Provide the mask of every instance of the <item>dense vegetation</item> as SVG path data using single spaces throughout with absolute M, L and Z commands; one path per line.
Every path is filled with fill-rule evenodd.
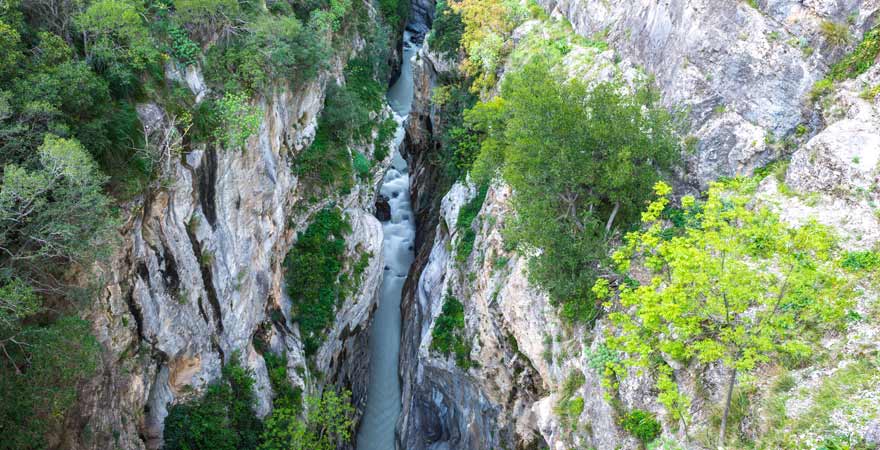
M 751 197 L 740 191 L 737 184 L 713 184 L 702 202 L 688 195 L 681 199 L 680 220 L 671 222 L 663 218 L 669 207 L 669 187 L 659 182 L 655 188 L 658 197 L 642 215 L 645 230 L 628 234 L 625 246 L 613 255 L 619 269 L 625 273 L 636 265 L 649 272 L 650 277 L 642 282 L 620 283 L 617 295 L 606 305 L 614 310 L 609 319 L 621 330 L 620 335 L 608 337 L 608 346 L 627 355 L 623 360 L 609 363 L 607 374 L 624 377 L 627 367 L 638 367 L 656 374 L 660 401 L 674 419 L 687 427 L 690 417 L 690 399 L 675 383 L 672 368 L 663 359 L 723 365 L 729 375 L 719 429 L 718 445 L 724 445 L 732 399 L 738 379 L 746 377 L 762 364 L 777 362 L 796 367 L 810 360 L 815 345 L 827 332 L 839 329 L 853 304 L 853 292 L 842 265 L 841 255 L 829 230 L 813 222 L 797 228 L 788 226 L 766 208 L 753 208 Z M 594 289 L 599 297 L 611 299 L 608 280 L 597 281 Z
M 222 370 L 222 379 L 208 387 L 203 397 L 193 402 L 177 404 L 171 408 L 165 422 L 164 437 L 166 450 L 222 449 L 234 450 L 241 449 L 256 449 L 263 431 L 263 425 L 252 410 L 252 406 L 255 400 L 253 389 L 254 381 L 250 372 L 238 363 L 237 353 Z
M 374 17 L 368 4 L 346 0 L 285 0 L 260 3 L 232 0 L 98 0 L 78 2 L 12 1 L 0 5 L 0 262 L 0 431 L 4 436 L 0 448 L 43 448 L 42 435 L 58 428 L 76 397 L 76 385 L 94 373 L 99 348 L 88 323 L 76 315 L 95 296 L 90 272 L 94 262 L 109 254 L 118 219 L 113 207 L 116 200 L 127 200 L 162 181 L 171 160 L 197 143 L 207 143 L 217 149 L 240 149 L 258 129 L 263 115 L 253 97 L 271 94 L 278 86 L 299 85 L 314 80 L 336 51 L 345 51 L 355 32 L 364 39 L 370 92 L 365 92 L 365 77 L 355 69 L 345 71 L 358 102 L 373 102 L 344 119 L 362 131 L 384 90 L 392 28 L 399 30 L 407 11 L 408 1 L 382 0 Z M 134 105 L 147 100 L 159 104 L 174 125 L 172 144 L 147 142 Z M 166 71 L 182 72 L 193 63 L 202 67 L 210 91 L 199 103 L 184 84 L 166 79 Z M 354 169 L 363 177 L 368 173 L 365 157 L 354 156 Z M 383 123 L 381 137 L 387 141 L 394 128 Z M 346 111 L 350 105 L 341 105 L 336 111 Z M 382 145 L 375 156 L 384 158 Z
M 384 53 L 377 53 L 372 56 L 360 57 L 350 60 L 344 70 L 346 83 L 342 86 L 331 83 L 328 89 L 324 108 L 319 120 L 317 134 L 311 145 L 297 157 L 294 172 L 312 187 L 314 200 L 321 194 L 325 195 L 339 191 L 344 194 L 349 192 L 355 180 L 354 175 L 365 178 L 369 175 L 373 164 L 354 147 L 364 147 L 372 141 L 376 123 L 380 119 L 384 101 L 385 90 L 379 80 L 387 75 L 387 67 L 384 63 Z M 387 155 L 387 145 L 397 125 L 393 118 L 385 118 L 378 127 L 373 157 L 375 161 L 382 161 Z
M 548 25 L 547 32 L 521 38 L 520 45 L 528 48 L 526 52 L 511 51 L 511 31 L 530 15 L 547 21 L 540 9 L 526 10 L 521 4 L 484 0 L 468 0 L 437 4 L 437 18 L 428 42 L 445 56 L 462 58 L 458 75 L 448 76 L 433 90 L 432 101 L 439 108 L 440 152 L 445 180 L 463 179 L 468 172 L 476 183 L 486 186 L 499 174 L 514 191 L 513 202 L 516 214 L 506 232 L 506 239 L 530 256 L 529 275 L 533 282 L 547 292 L 569 322 L 591 322 L 600 312 L 591 290 L 616 230 L 625 230 L 637 223 L 639 210 L 651 193 L 652 185 L 671 170 L 680 153 L 672 115 L 657 105 L 657 95 L 645 84 L 631 89 L 615 82 L 590 85 L 576 77 L 572 80 L 560 62 L 574 45 L 603 47 L 598 43 L 572 37 L 571 30 L 555 22 Z M 457 258 L 464 261 L 470 253 L 475 234 L 470 228 L 470 206 L 478 208 L 483 200 L 462 209 Z M 498 70 L 506 59 L 508 66 L 499 94 L 492 96 Z M 476 104 L 473 93 L 481 95 L 485 100 Z
M 505 79 L 500 98 L 479 105 L 466 116 L 479 129 L 488 130 L 473 170 L 477 178 L 488 178 L 499 172 L 514 191 L 512 202 L 517 214 L 507 235 L 526 251 L 541 250 L 530 259 L 529 276 L 549 294 L 553 302 L 561 306 L 561 316 L 572 321 L 590 322 L 599 311 L 591 289 L 607 251 L 607 243 L 617 228 L 626 229 L 637 221 L 640 207 L 650 194 L 652 184 L 672 168 L 679 152 L 669 113 L 655 105 L 656 95 L 645 87 L 630 95 L 619 85 L 604 82 L 591 87 L 578 80 L 564 81 L 564 75 L 554 71 L 544 61 L 536 60 Z
M 324 330 L 333 322 L 335 310 L 339 296 L 339 277 L 344 263 L 345 243 L 345 236 L 351 228 L 337 208 L 330 207 L 320 211 L 306 230 L 300 233 L 296 243 L 285 259 L 286 287 L 292 303 L 291 311 L 292 319 L 298 323 L 306 354 L 313 354 L 318 348 L 321 342 Z
M 457 365 L 465 370 L 474 366 L 474 362 L 470 359 L 471 345 L 465 333 L 464 311 L 462 303 L 456 297 L 446 296 L 440 315 L 436 318 L 432 332 L 431 349 L 445 355 L 452 355 Z
M 354 412 L 347 393 L 338 394 L 329 390 L 319 397 L 309 396 L 306 400 L 306 415 L 302 416 L 303 406 L 298 394 L 290 388 L 290 381 L 286 377 L 286 369 L 282 369 L 283 357 L 265 354 L 275 395 L 273 412 L 263 422 L 258 419 L 253 410 L 255 400 L 253 391 L 254 381 L 252 374 L 238 363 L 236 353 L 224 368 L 222 379 L 208 387 L 204 395 L 200 398 L 173 406 L 165 423 L 165 448 L 173 450 L 224 449 L 236 450 L 251 449 L 270 450 L 305 449 L 334 450 L 338 441 L 346 442 L 350 439 L 353 425 L 352 416 Z
M 472 225 L 483 205 L 488 189 L 488 184 L 477 187 L 477 194 L 460 208 L 456 224 L 456 229 L 460 236 L 456 252 L 456 259 L 461 262 L 465 262 L 472 252 L 474 243 L 476 238 L 476 231 Z

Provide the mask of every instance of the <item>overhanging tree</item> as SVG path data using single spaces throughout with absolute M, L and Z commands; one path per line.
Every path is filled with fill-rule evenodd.
M 718 445 L 723 445 L 731 398 L 738 376 L 750 373 L 760 365 L 785 357 L 808 357 L 815 341 L 828 329 L 839 325 L 852 301 L 846 278 L 838 266 L 833 235 L 824 227 L 812 222 L 800 227 L 790 227 L 767 209 L 750 207 L 750 197 L 732 190 L 722 184 L 713 184 L 704 203 L 697 203 L 693 197 L 682 198 L 682 226 L 675 227 L 662 220 L 661 213 L 668 207 L 671 188 L 659 182 L 655 188 L 658 197 L 643 214 L 644 231 L 628 234 L 626 246 L 613 255 L 620 271 L 628 271 L 633 262 L 649 271 L 650 282 L 636 287 L 622 286 L 615 306 L 617 310 L 609 316 L 621 332 L 608 338 L 608 346 L 627 355 L 622 365 L 611 367 L 612 372 L 623 374 L 627 366 L 659 369 L 658 384 L 662 401 L 675 417 L 686 418 L 688 401 L 671 381 L 672 371 L 664 361 L 719 363 L 729 370 Z M 607 297 L 610 291 L 607 280 L 599 280 L 594 288 L 598 296 Z

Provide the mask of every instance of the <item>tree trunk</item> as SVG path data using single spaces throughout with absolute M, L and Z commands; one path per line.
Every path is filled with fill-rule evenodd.
M 719 436 L 719 447 L 723 447 L 725 443 L 725 434 L 727 423 L 729 413 L 733 390 L 736 382 L 737 370 L 735 367 L 732 372 L 728 387 L 724 410 L 723 413 L 720 431 Z
M 606 225 L 605 230 L 606 234 L 610 231 L 613 224 L 615 218 L 619 210 L 620 205 L 619 202 L 616 202 L 612 212 Z

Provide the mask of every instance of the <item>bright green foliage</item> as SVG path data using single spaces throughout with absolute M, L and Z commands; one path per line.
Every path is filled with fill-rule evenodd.
M 621 365 L 611 368 L 618 376 L 625 376 L 624 365 L 657 369 L 661 399 L 676 419 L 687 417 L 688 400 L 677 389 L 669 367 L 661 363 L 661 354 L 681 362 L 720 363 L 733 371 L 731 385 L 735 384 L 737 372 L 747 374 L 759 365 L 786 356 L 810 355 L 813 342 L 826 330 L 838 327 L 852 301 L 851 291 L 836 263 L 834 239 L 826 228 L 813 223 L 797 228 L 788 227 L 766 208 L 750 209 L 750 196 L 728 190 L 724 184 L 712 184 L 702 205 L 688 195 L 682 199 L 682 209 L 695 220 L 686 221 L 684 230 L 671 236 L 663 236 L 666 225 L 661 216 L 668 204 L 669 187 L 659 182 L 655 187 L 658 197 L 641 216 L 646 230 L 628 234 L 625 246 L 613 255 L 620 271 L 626 272 L 634 262 L 650 271 L 653 276 L 648 284 L 637 286 L 621 285 L 618 301 L 610 318 L 622 333 L 608 338 L 608 346 L 629 356 Z M 607 297 L 608 283 L 602 280 L 594 291 Z
M 660 424 L 652 413 L 639 409 L 634 409 L 622 417 L 620 422 L 623 429 L 627 431 L 640 440 L 643 444 L 647 444 L 658 437 L 662 430 Z
M 846 56 L 837 63 L 833 65 L 829 73 L 829 78 L 836 81 L 853 78 L 857 77 L 867 71 L 874 63 L 880 51 L 880 25 L 865 33 L 862 40 L 853 52 Z
M 87 59 L 97 72 L 105 74 L 115 92 L 125 94 L 137 92 L 139 81 L 137 75 L 150 65 L 156 63 L 159 56 L 156 43 L 150 34 L 145 22 L 142 4 L 129 0 L 99 0 L 89 5 L 84 12 L 75 18 L 75 22 L 83 34 L 84 44 Z
M 165 421 L 164 437 L 165 449 L 172 450 L 195 450 L 202 449 L 235 450 L 256 449 L 263 429 L 262 424 L 256 416 L 252 409 L 255 400 L 253 389 L 254 381 L 251 372 L 239 365 L 237 352 L 223 369 L 222 379 L 209 387 L 202 398 L 193 402 L 178 404 L 172 407 Z
M 262 120 L 262 111 L 257 107 L 248 104 L 248 99 L 244 94 L 228 92 L 215 103 L 220 126 L 215 129 L 215 138 L 217 143 L 229 149 L 241 149 L 247 143 L 247 139 L 258 131 Z
M 31 170 L 12 164 L 5 166 L 0 189 L 0 245 L 4 250 L 0 260 L 0 267 L 30 282 L 36 282 L 54 261 L 64 261 L 68 264 L 88 264 L 106 250 L 114 222 L 110 210 L 110 201 L 102 192 L 101 185 L 105 180 L 88 154 L 77 141 L 47 135 L 43 144 L 38 151 L 39 167 Z M 45 285 L 48 280 L 43 280 L 37 284 Z
M 302 392 L 300 388 L 293 388 L 288 377 L 287 366 L 287 357 L 283 354 L 279 356 L 268 352 L 263 354 L 266 365 L 269 378 L 274 394 L 273 402 L 273 408 L 277 409 L 282 408 L 288 409 L 294 411 L 297 415 L 302 409 Z
M 502 87 L 502 98 L 475 109 L 468 119 L 484 122 L 478 127 L 489 131 L 474 167 L 479 177 L 489 177 L 498 167 L 514 193 L 512 200 L 516 213 L 509 236 L 525 250 L 541 250 L 529 262 L 529 278 L 549 294 L 553 303 L 562 306 L 561 315 L 569 321 L 589 322 L 596 318 L 599 309 L 590 290 L 596 280 L 597 265 L 606 255 L 606 240 L 612 235 L 616 225 L 626 227 L 635 222 L 642 204 L 650 195 L 652 186 L 677 160 L 679 152 L 669 113 L 655 105 L 656 96 L 647 89 L 640 89 L 634 95 L 624 94 L 621 85 L 603 83 L 590 88 L 578 79 L 568 81 L 560 74 L 552 71 L 544 61 L 534 60 L 517 73 L 508 75 Z
M 276 409 L 267 419 L 259 450 L 335 450 L 338 442 L 349 442 L 353 431 L 354 422 L 352 418 L 354 414 L 354 409 L 350 403 L 350 393 L 345 392 L 338 394 L 333 391 L 325 391 L 322 397 L 307 396 L 307 412 L 305 421 L 301 420 L 297 411 L 287 408 Z
M 173 22 L 167 22 L 166 30 L 171 41 L 170 48 L 170 52 L 177 60 L 186 65 L 196 63 L 201 53 L 200 47 L 193 41 L 190 38 L 186 31 Z
M 456 229 L 460 236 L 456 252 L 456 259 L 461 262 L 465 262 L 472 252 L 474 243 L 476 238 L 476 230 L 473 229 L 472 225 L 483 205 L 488 189 L 488 185 L 477 186 L 477 192 L 474 198 L 469 201 L 460 208 L 456 224 Z
M 435 18 L 430 32 L 427 38 L 427 42 L 431 49 L 448 58 L 453 58 L 457 56 L 461 47 L 461 38 L 464 31 L 464 25 L 460 13 L 449 7 L 445 0 L 440 0 L 436 3 L 435 10 Z
M 325 329 L 333 322 L 338 295 L 338 280 L 343 264 L 345 249 L 345 236 L 351 229 L 337 208 L 328 208 L 319 212 L 305 231 L 300 233 L 296 243 L 285 259 L 286 281 L 287 290 L 292 302 L 292 318 L 299 326 L 306 354 L 311 355 L 318 349 Z
M 465 370 L 474 366 L 474 362 L 470 359 L 471 346 L 465 334 L 464 312 L 462 303 L 455 297 L 447 296 L 445 300 L 440 314 L 435 321 L 432 333 L 431 349 L 445 355 L 453 354 L 457 365 Z
M 10 77 L 17 71 L 18 65 L 23 56 L 20 47 L 20 36 L 17 30 L 0 20 L 0 80 Z
M 0 75 L 0 167 L 11 163 L 26 166 L 37 163 L 37 147 L 41 146 L 47 133 L 69 138 L 76 137 L 99 162 L 104 170 L 110 172 L 120 181 L 130 182 L 140 174 L 129 172 L 129 168 L 138 161 L 133 155 L 133 147 L 140 145 L 140 125 L 133 107 L 114 102 L 107 82 L 90 69 L 89 65 L 74 59 L 73 49 L 57 36 L 51 33 L 39 32 L 28 45 L 37 56 L 31 58 L 31 52 L 11 57 L 19 61 L 20 77 L 4 80 Z

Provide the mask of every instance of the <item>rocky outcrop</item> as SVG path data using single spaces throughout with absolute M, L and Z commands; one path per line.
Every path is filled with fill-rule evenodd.
M 622 72 L 629 81 L 635 66 L 654 76 L 666 104 L 686 106 L 690 132 L 700 140 L 681 177 L 695 188 L 724 175 L 745 174 L 793 150 L 788 168 L 765 178 L 755 193 L 757 201 L 774 209 L 792 225 L 814 219 L 834 228 L 847 250 L 877 250 L 880 228 L 878 186 L 880 182 L 880 131 L 878 97 L 865 98 L 866 89 L 880 84 L 877 65 L 859 78 L 842 83 L 831 97 L 815 105 L 806 99 L 813 84 L 844 50 L 829 43 L 819 30 L 823 20 L 847 24 L 854 39 L 874 23 L 879 5 L 876 1 L 757 2 L 758 10 L 743 2 L 538 0 L 547 10 L 569 19 L 580 35 L 606 38 L 621 57 L 591 49 L 573 49 L 563 64 L 580 76 L 601 80 Z M 525 258 L 508 252 L 499 232 L 509 212 L 509 189 L 501 183 L 493 185 L 474 224 L 477 236 L 467 261 L 456 259 L 458 209 L 474 196 L 474 187 L 459 181 L 434 205 L 417 183 L 438 176 L 430 162 L 439 132 L 436 107 L 429 103 L 431 83 L 447 66 L 426 48 L 417 67 L 416 102 L 407 135 L 416 172 L 413 199 L 422 194 L 426 220 L 420 223 L 421 248 L 403 299 L 404 333 L 401 355 L 404 406 L 399 425 L 399 447 L 411 449 L 527 448 L 534 444 L 560 450 L 571 448 L 640 448 L 642 444 L 619 426 L 620 415 L 635 408 L 650 411 L 662 419 L 665 437 L 686 439 L 656 399 L 653 380 L 632 371 L 612 392 L 602 385 L 601 368 L 588 357 L 599 350 L 610 325 L 601 318 L 593 329 L 564 323 L 546 297 L 528 283 Z M 850 324 L 845 333 L 826 337 L 821 347 L 833 350 L 835 362 L 796 370 L 791 374 L 803 388 L 786 403 L 790 419 L 806 413 L 817 389 L 858 358 L 876 353 L 880 330 L 869 320 Z M 674 367 L 679 388 L 692 398 L 695 424 L 711 423 L 712 406 L 722 402 L 726 372 L 722 367 Z M 430 349 L 435 321 L 449 295 L 462 301 L 472 364 L 462 369 L 453 359 Z M 835 412 L 833 422 L 848 434 L 875 442 L 877 410 L 868 408 L 849 413 Z M 876 281 L 860 280 L 857 314 L 873 318 L 878 296 Z M 755 400 L 770 395 L 774 373 L 758 373 Z M 761 427 L 763 411 L 757 401 L 750 406 L 747 434 Z M 584 401 L 573 417 L 561 409 L 566 395 Z M 514 32 L 514 40 L 539 25 L 527 22 Z M 584 379 L 570 393 L 562 388 L 572 376 Z M 878 382 L 858 394 L 879 399 Z M 701 448 L 699 442 L 692 441 L 687 447 Z M 787 136 L 791 144 L 779 144 Z
M 334 195 L 311 204 L 290 167 L 294 159 L 312 140 L 324 97 L 324 85 L 341 74 L 341 56 L 320 79 L 293 90 L 278 88 L 273 95 L 255 100 L 265 114 L 258 133 L 250 138 L 242 151 L 203 144 L 172 156 L 160 180 L 140 199 L 127 206 L 127 220 L 121 231 L 121 246 L 111 262 L 100 269 L 107 285 L 89 315 L 104 350 L 99 376 L 86 385 L 63 446 L 71 448 L 158 448 L 161 444 L 163 422 L 171 405 L 199 394 L 205 386 L 219 379 L 223 364 L 236 357 L 254 373 L 258 416 L 265 416 L 271 409 L 271 390 L 264 360 L 253 344 L 255 334 L 277 353 L 285 353 L 292 383 L 312 392 L 327 382 L 352 390 L 355 406 L 363 406 L 369 363 L 367 332 L 382 272 L 382 235 L 380 223 L 371 215 L 377 186 L 389 158 L 379 163 L 371 179 L 360 181 L 345 195 Z M 365 253 L 370 261 L 357 283 L 358 289 L 338 307 L 338 316 L 311 364 L 306 364 L 297 326 L 290 321 L 281 265 L 298 232 L 307 226 L 313 214 L 331 203 L 343 208 L 353 231 L 346 237 L 348 269 Z M 144 104 L 138 109 L 150 137 L 169 134 L 174 120 L 155 104 Z M 186 83 L 197 97 L 204 96 L 206 89 L 196 68 L 187 68 L 184 74 L 169 65 L 168 78 Z
M 820 0 L 806 2 L 766 0 L 755 1 L 675 0 L 659 2 L 636 2 L 628 0 L 538 0 L 544 8 L 569 20 L 577 33 L 585 37 L 604 38 L 622 56 L 652 74 L 666 105 L 686 110 L 692 135 L 699 140 L 697 151 L 690 156 L 684 179 L 701 186 L 722 176 L 746 174 L 780 156 L 774 142 L 790 135 L 800 123 L 813 124 L 813 118 L 804 101 L 814 82 L 823 77 L 829 63 L 840 57 L 846 49 L 831 41 L 820 30 L 823 22 L 833 22 L 849 28 L 853 41 L 874 24 L 880 3 L 875 0 L 853 1 Z

